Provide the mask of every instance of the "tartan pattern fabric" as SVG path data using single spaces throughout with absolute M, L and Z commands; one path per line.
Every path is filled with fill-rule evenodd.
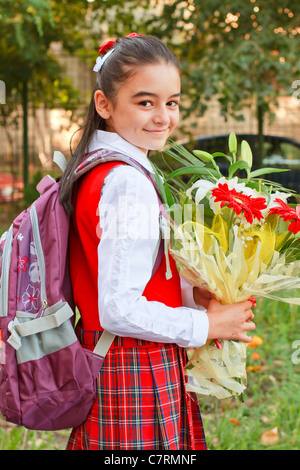
M 184 365 L 186 361 L 185 350 L 174 344 L 166 344 L 162 346 L 149 346 L 141 344 L 141 340 L 137 340 L 136 347 L 116 346 L 108 352 L 101 370 L 97 378 L 97 396 L 87 420 L 80 426 L 72 430 L 67 449 L 72 450 L 178 450 L 188 449 L 193 450 L 206 449 L 205 437 L 199 408 L 196 400 L 191 399 L 193 394 L 187 394 L 184 385 Z M 92 335 L 94 345 L 101 333 L 83 332 L 84 341 L 91 343 Z M 92 349 L 93 345 L 84 343 L 85 347 Z

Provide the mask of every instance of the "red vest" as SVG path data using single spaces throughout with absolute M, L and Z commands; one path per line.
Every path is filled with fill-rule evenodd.
M 83 330 L 98 331 L 104 330 L 100 324 L 98 312 L 98 256 L 97 249 L 101 238 L 98 207 L 101 196 L 101 191 L 105 178 L 111 169 L 125 163 L 116 161 L 100 164 L 81 178 L 79 187 L 74 197 L 73 203 L 75 208 L 72 217 L 70 236 L 70 271 L 75 303 L 81 313 L 82 326 Z M 165 274 L 166 270 L 166 261 L 164 256 L 160 265 L 152 278 L 145 287 L 143 294 L 149 301 L 159 301 L 170 307 L 177 307 L 182 306 L 180 279 L 175 263 L 170 255 L 170 261 L 173 277 L 167 281 Z

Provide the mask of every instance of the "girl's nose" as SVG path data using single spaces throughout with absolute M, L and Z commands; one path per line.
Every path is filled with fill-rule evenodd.
M 165 125 L 169 123 L 170 119 L 168 111 L 165 106 L 161 106 L 161 107 L 157 109 L 156 113 L 154 114 L 153 121 L 157 124 Z

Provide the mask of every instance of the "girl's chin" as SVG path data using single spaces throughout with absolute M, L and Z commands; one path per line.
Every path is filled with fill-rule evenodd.
M 163 145 L 157 146 L 148 146 L 147 148 L 143 148 L 139 147 L 139 149 L 143 151 L 143 152 L 147 154 L 148 152 L 153 151 L 159 151 L 164 147 L 165 143 L 161 144 Z
M 145 142 L 145 144 L 141 147 L 143 148 L 147 151 L 158 151 L 162 149 L 165 145 L 167 141 L 167 139 L 157 139 L 156 142 Z

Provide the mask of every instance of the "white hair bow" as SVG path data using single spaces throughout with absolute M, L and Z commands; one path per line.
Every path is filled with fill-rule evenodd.
M 112 49 L 109 51 L 102 57 L 99 56 L 96 61 L 96 63 L 93 69 L 93 71 L 98 72 L 100 71 L 103 65 L 106 60 L 111 54 L 116 49 Z

